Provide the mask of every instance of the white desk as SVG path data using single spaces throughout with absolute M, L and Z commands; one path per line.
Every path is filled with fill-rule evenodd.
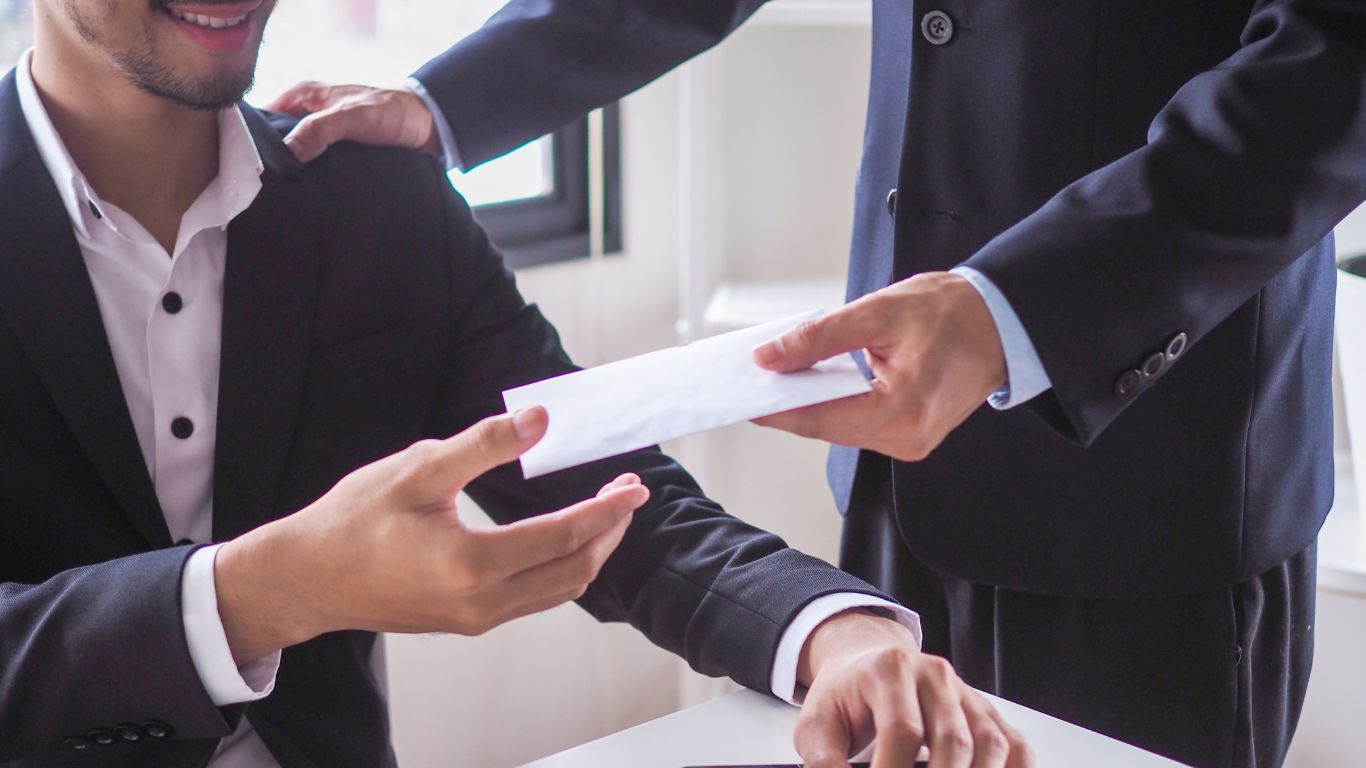
M 799 762 L 791 741 L 798 710 L 778 701 L 750 691 L 742 690 L 529 764 L 526 768 L 679 768 L 696 765 Z M 1040 768 L 1142 768 L 1179 766 L 1179 764 L 1057 719 L 994 697 L 989 697 L 1009 722 L 1022 732 L 1036 752 Z

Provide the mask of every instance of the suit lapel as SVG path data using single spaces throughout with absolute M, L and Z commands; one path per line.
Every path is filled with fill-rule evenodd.
M 69 219 L 51 177 L 38 154 L 19 105 L 13 71 L 0 82 L 0 220 L 0 308 L 60 413 L 113 497 L 152 547 L 167 546 L 172 543 L 132 425 L 90 279 Z
M 313 188 L 276 132 L 259 113 L 243 103 L 242 111 L 263 160 L 262 188 L 256 201 L 229 226 L 225 279 L 214 491 L 214 540 L 226 540 L 273 518 L 300 402 L 314 318 L 320 236 L 314 202 L 320 191 Z

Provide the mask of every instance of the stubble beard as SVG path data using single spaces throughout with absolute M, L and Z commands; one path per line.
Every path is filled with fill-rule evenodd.
M 117 49 L 106 42 L 95 25 L 75 6 L 75 0 L 63 0 L 63 6 L 81 38 L 100 50 L 104 56 L 128 81 L 145 92 L 195 110 L 216 111 L 228 108 L 241 99 L 254 83 L 255 60 L 241 72 L 220 73 L 206 78 L 190 79 L 178 75 L 162 62 L 157 53 L 155 40 L 150 24 L 145 27 L 142 44 L 131 50 Z M 116 13 L 113 0 L 106 7 L 105 16 L 111 16 Z

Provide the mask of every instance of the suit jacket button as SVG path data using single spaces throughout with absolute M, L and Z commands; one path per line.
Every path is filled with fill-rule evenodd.
M 92 729 L 86 736 L 93 743 L 103 746 L 107 746 L 115 743 L 116 737 L 112 730 L 102 729 Z
M 897 189 L 893 188 L 887 193 L 886 204 L 889 215 L 895 217 L 896 211 Z
M 943 45 L 952 39 L 954 32 L 954 25 L 950 17 L 942 11 L 936 10 L 925 14 L 921 23 L 922 34 L 927 41 L 936 46 Z
M 1141 371 L 1144 377 L 1150 378 L 1158 376 L 1165 368 L 1167 359 L 1163 352 L 1156 352 L 1146 358 L 1141 367 Z
M 1132 394 L 1138 389 L 1142 379 L 1142 375 L 1140 371 L 1136 370 L 1129 370 L 1121 374 L 1115 383 L 1114 390 L 1115 394 L 1121 397 L 1126 397 Z
M 62 747 L 70 751 L 83 751 L 89 748 L 92 744 L 90 740 L 82 736 L 74 736 L 63 740 Z
M 1166 358 L 1169 362 L 1174 360 L 1184 352 L 1187 344 L 1187 334 L 1183 332 L 1175 335 L 1168 342 L 1165 348 L 1165 354 Z
M 146 736 L 156 739 L 163 739 L 169 737 L 172 731 L 171 727 L 163 722 L 155 720 L 147 720 L 142 725 L 142 731 Z
M 128 742 L 134 742 L 139 741 L 142 737 L 142 732 L 134 725 L 124 723 L 118 725 L 115 729 L 116 735 L 122 740 Z

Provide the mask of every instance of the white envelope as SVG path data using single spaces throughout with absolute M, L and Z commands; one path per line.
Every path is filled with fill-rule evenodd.
M 528 478 L 650 446 L 660 442 L 804 406 L 868 392 L 872 389 L 849 353 L 821 362 L 809 370 L 785 374 L 768 372 L 754 364 L 751 350 L 821 312 L 807 313 L 538 382 L 502 393 L 508 412 L 538 405 L 549 411 L 547 435 L 521 458 L 524 474 Z

